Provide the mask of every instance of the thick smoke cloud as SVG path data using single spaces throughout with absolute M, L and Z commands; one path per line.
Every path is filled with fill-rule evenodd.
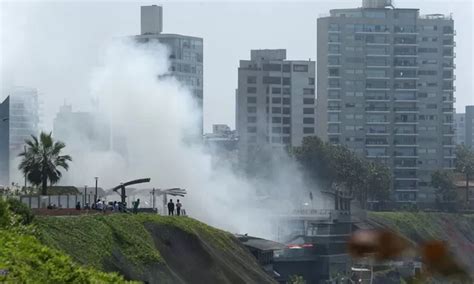
M 68 179 L 80 184 L 85 183 L 94 176 L 101 176 L 101 185 L 107 188 L 127 180 L 143 177 L 151 177 L 152 181 L 147 187 L 165 188 L 179 187 L 188 189 L 188 195 L 183 200 L 185 209 L 191 216 L 232 232 L 247 233 L 268 237 L 272 237 L 271 219 L 277 214 L 285 212 L 304 202 L 309 190 L 303 180 L 295 164 L 285 157 L 272 169 L 273 174 L 271 179 L 256 178 L 248 179 L 233 171 L 230 164 L 220 161 L 218 169 L 213 166 L 213 157 L 205 151 L 199 143 L 190 142 L 192 137 L 197 137 L 198 121 L 200 114 L 188 90 L 172 77 L 166 75 L 168 69 L 167 52 L 166 48 L 156 43 L 140 45 L 127 40 L 121 40 L 113 43 L 106 51 L 102 65 L 94 70 L 91 81 L 91 93 L 100 103 L 99 110 L 109 118 L 112 124 L 112 136 L 126 137 L 127 153 L 126 159 L 113 152 L 90 152 L 86 146 L 91 143 L 80 142 L 83 148 L 71 145 L 70 151 L 75 159 Z M 149 200 L 148 190 L 143 193 L 142 200 Z

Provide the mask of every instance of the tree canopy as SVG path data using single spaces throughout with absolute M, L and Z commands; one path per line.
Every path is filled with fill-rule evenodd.
M 332 184 L 337 183 L 344 184 L 353 196 L 359 200 L 364 208 L 368 199 L 387 200 L 391 183 L 391 174 L 389 169 L 384 165 L 376 161 L 370 161 L 359 156 L 344 146 L 340 145 L 334 145 L 323 142 L 319 137 L 304 137 L 301 147 L 292 148 L 292 154 L 301 165 L 307 176 L 320 185 L 326 188 L 330 188 Z

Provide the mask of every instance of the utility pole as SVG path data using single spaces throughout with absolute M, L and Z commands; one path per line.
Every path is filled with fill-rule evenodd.
M 27 174 L 25 171 L 24 182 L 24 188 L 26 194 L 27 186 Z M 26 156 L 26 149 L 27 151 L 26 147 L 27 148 L 25 144 L 24 147 L 24 152 Z
M 95 177 L 95 190 L 94 203 L 97 203 L 97 199 L 98 191 L 97 193 L 98 189 L 98 177 Z
M 87 193 L 87 185 L 85 185 L 84 190 L 84 201 L 83 205 L 84 207 L 86 203 Z
M 156 201 L 155 196 L 155 188 L 153 188 L 151 192 L 152 196 L 152 208 L 155 209 L 155 199 Z

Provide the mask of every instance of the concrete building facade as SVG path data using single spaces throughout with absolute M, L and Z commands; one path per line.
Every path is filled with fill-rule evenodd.
M 238 72 L 238 87 L 236 91 L 236 129 L 239 136 L 239 156 L 244 159 L 262 148 L 277 149 L 283 149 L 287 146 L 300 146 L 304 136 L 315 136 L 315 61 L 286 60 L 286 49 L 274 49 L 272 50 L 252 50 L 250 60 L 241 60 Z
M 454 90 L 454 34 L 452 17 L 438 14 L 421 16 L 418 9 L 401 9 L 388 6 L 390 1 L 373 0 L 363 2 L 363 8 L 330 10 L 330 16 L 318 18 L 317 31 L 318 48 L 317 53 L 317 110 L 318 136 L 335 144 L 343 144 L 362 156 L 378 160 L 391 168 L 393 175 L 393 199 L 398 202 L 430 202 L 435 199 L 434 190 L 430 187 L 431 173 L 439 168 L 451 169 L 454 165 Z
M 455 141 L 457 145 L 464 145 L 466 140 L 466 130 L 465 117 L 465 113 L 457 113 L 454 115 L 455 125 L 455 130 L 456 136 Z
M 466 126 L 465 137 L 466 145 L 474 149 L 474 105 L 470 105 L 465 107 L 465 120 Z
M 32 135 L 38 135 L 39 114 L 38 93 L 36 89 L 21 87 L 16 87 L 8 92 L 8 96 L 0 105 L 0 184 L 5 186 L 14 183 L 22 184 L 23 180 L 18 170 L 18 156 L 24 149 L 26 139 L 30 139 Z
M 189 89 L 195 99 L 201 114 L 200 129 L 199 135 L 202 135 L 203 131 L 202 111 L 203 109 L 203 38 L 176 34 L 170 34 L 162 33 L 163 29 L 163 10 L 161 6 L 153 5 L 151 6 L 141 6 L 141 34 L 134 37 L 138 42 L 145 43 L 152 41 L 157 41 L 168 48 L 170 65 L 168 75 L 175 77 L 180 82 Z

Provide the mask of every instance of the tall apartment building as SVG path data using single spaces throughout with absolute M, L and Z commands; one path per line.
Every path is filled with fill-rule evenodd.
M 456 144 L 460 145 L 464 145 L 466 140 L 466 134 L 465 117 L 466 113 L 456 113 L 455 115 L 454 113 L 455 129 L 455 134 L 456 132 L 455 140 Z
M 315 136 L 315 61 L 286 60 L 286 49 L 274 49 L 272 50 L 252 50 L 250 60 L 241 60 L 238 72 L 238 88 L 236 92 L 236 129 L 239 136 L 239 155 L 241 159 L 245 159 L 261 149 L 267 147 L 280 150 L 287 146 L 300 146 L 304 136 Z
M 203 103 L 203 38 L 176 34 L 170 34 L 162 33 L 163 27 L 163 10 L 161 6 L 153 5 L 151 6 L 141 6 L 141 34 L 134 37 L 139 42 L 145 43 L 155 40 L 164 45 L 169 49 L 169 58 L 170 62 L 169 75 L 174 77 L 185 86 L 189 88 L 198 105 L 201 114 L 199 135 L 202 135 L 203 125 L 202 117 Z
M 393 173 L 393 199 L 399 202 L 429 202 L 435 199 L 434 191 L 430 186 L 431 174 L 434 170 L 454 167 L 454 129 L 453 110 L 454 90 L 454 34 L 452 17 L 438 14 L 421 16 L 418 9 L 401 9 L 393 7 L 388 0 L 364 0 L 362 8 L 330 10 L 330 16 L 318 18 L 317 35 L 318 46 L 317 53 L 318 98 L 317 107 L 318 136 L 335 144 L 343 144 L 363 156 L 381 161 L 390 167 Z
M 39 112 L 38 109 L 38 94 L 36 89 L 21 87 L 16 87 L 8 92 L 8 96 L 0 105 L 0 185 L 8 185 L 13 182 L 22 184 L 22 180 L 21 175 L 18 170 L 18 155 L 24 150 L 25 140 L 31 138 L 31 135 L 38 135 Z

